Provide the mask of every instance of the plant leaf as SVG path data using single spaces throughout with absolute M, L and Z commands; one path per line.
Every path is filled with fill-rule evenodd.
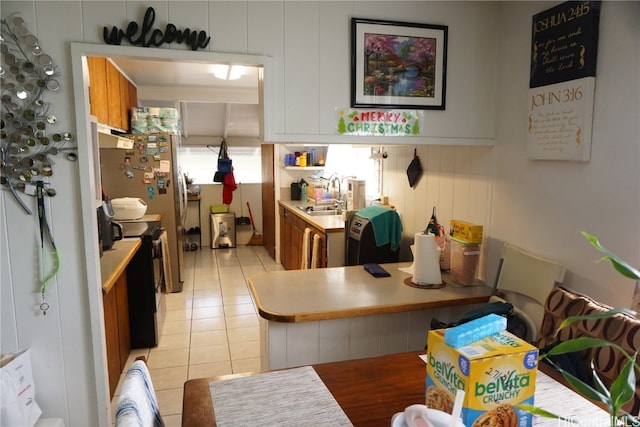
M 625 308 L 616 308 L 603 312 L 597 312 L 592 314 L 576 316 L 569 316 L 559 325 L 558 330 L 562 329 L 566 327 L 572 323 L 583 320 L 600 319 L 608 318 L 612 317 L 617 314 L 625 314 L 636 318 L 636 312 L 632 310 Z
M 622 369 L 619 375 L 612 384 L 610 389 L 611 395 L 611 399 L 615 409 L 619 409 L 622 405 L 630 400 L 634 397 L 636 380 L 634 368 L 635 360 L 637 356 L 637 352 L 633 357 L 633 359 L 628 360 Z
M 560 342 L 551 349 L 549 350 L 548 355 L 556 355 L 580 351 L 591 348 L 609 346 L 618 347 L 615 343 L 602 339 L 594 338 L 584 336 L 586 337 L 579 337 Z
M 596 237 L 586 232 L 582 231 L 583 236 L 585 236 L 595 248 L 606 255 L 603 259 L 611 262 L 615 270 L 624 276 L 631 279 L 640 280 L 640 271 L 630 265 L 625 261 L 620 258 L 608 249 L 603 246 Z
M 591 360 L 590 367 L 591 367 L 593 380 L 595 387 L 599 392 L 610 399 L 611 399 L 611 395 L 610 392 L 598 374 L 594 364 L 594 360 Z
M 587 398 L 605 404 L 607 408 L 612 409 L 612 404 L 611 399 L 601 393 L 563 369 L 560 366 L 549 360 L 554 368 L 561 373 L 564 378 L 567 382 L 573 389 Z
M 526 412 L 546 418 L 557 419 L 573 423 L 577 422 L 571 418 L 562 417 L 547 411 L 541 408 L 528 404 L 517 404 L 513 406 Z

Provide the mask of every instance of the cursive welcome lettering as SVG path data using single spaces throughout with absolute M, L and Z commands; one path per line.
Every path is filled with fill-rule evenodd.
M 142 29 L 136 21 L 131 21 L 128 25 L 125 32 L 114 25 L 109 33 L 108 27 L 103 27 L 103 38 L 105 43 L 113 45 L 121 45 L 122 39 L 126 39 L 131 45 L 146 47 L 154 46 L 158 47 L 165 43 L 171 43 L 175 41 L 179 43 L 184 43 L 190 46 L 193 51 L 199 48 L 205 48 L 209 43 L 210 39 L 205 31 L 193 31 L 188 28 L 182 30 L 178 30 L 175 25 L 170 23 L 166 25 L 164 32 L 160 29 L 153 29 L 153 25 L 155 20 L 155 10 L 150 6 L 146 11 L 143 20 Z

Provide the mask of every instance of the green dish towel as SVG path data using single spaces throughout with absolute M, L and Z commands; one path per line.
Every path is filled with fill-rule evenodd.
M 379 247 L 389 243 L 392 251 L 397 250 L 402 236 L 402 224 L 398 213 L 394 210 L 380 206 L 369 206 L 355 213 L 362 218 L 369 219 L 373 229 L 376 245 Z

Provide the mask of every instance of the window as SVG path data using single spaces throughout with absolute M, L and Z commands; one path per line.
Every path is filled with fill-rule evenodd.
M 193 182 L 195 184 L 209 184 L 213 183 L 213 176 L 217 168 L 217 160 L 218 156 L 217 152 L 205 147 L 180 147 L 178 150 L 178 158 L 182 169 Z M 233 160 L 234 178 L 237 183 L 261 183 L 261 151 L 260 147 L 232 147 L 228 147 L 229 157 Z
M 352 177 L 366 181 L 366 198 L 368 201 L 378 199 L 381 193 L 382 176 L 381 159 L 374 154 L 381 152 L 381 148 L 377 147 L 353 145 L 335 144 L 329 147 L 326 161 L 327 167 L 325 171 L 325 177 L 334 173 L 345 178 Z

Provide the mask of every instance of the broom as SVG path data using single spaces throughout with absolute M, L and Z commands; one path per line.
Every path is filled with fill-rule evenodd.
M 256 229 L 252 213 L 249 202 L 247 202 L 247 205 L 249 213 L 251 224 L 253 229 L 253 233 L 248 243 L 246 244 L 249 246 L 262 246 L 263 244 L 263 238 L 262 234 L 258 233 Z

